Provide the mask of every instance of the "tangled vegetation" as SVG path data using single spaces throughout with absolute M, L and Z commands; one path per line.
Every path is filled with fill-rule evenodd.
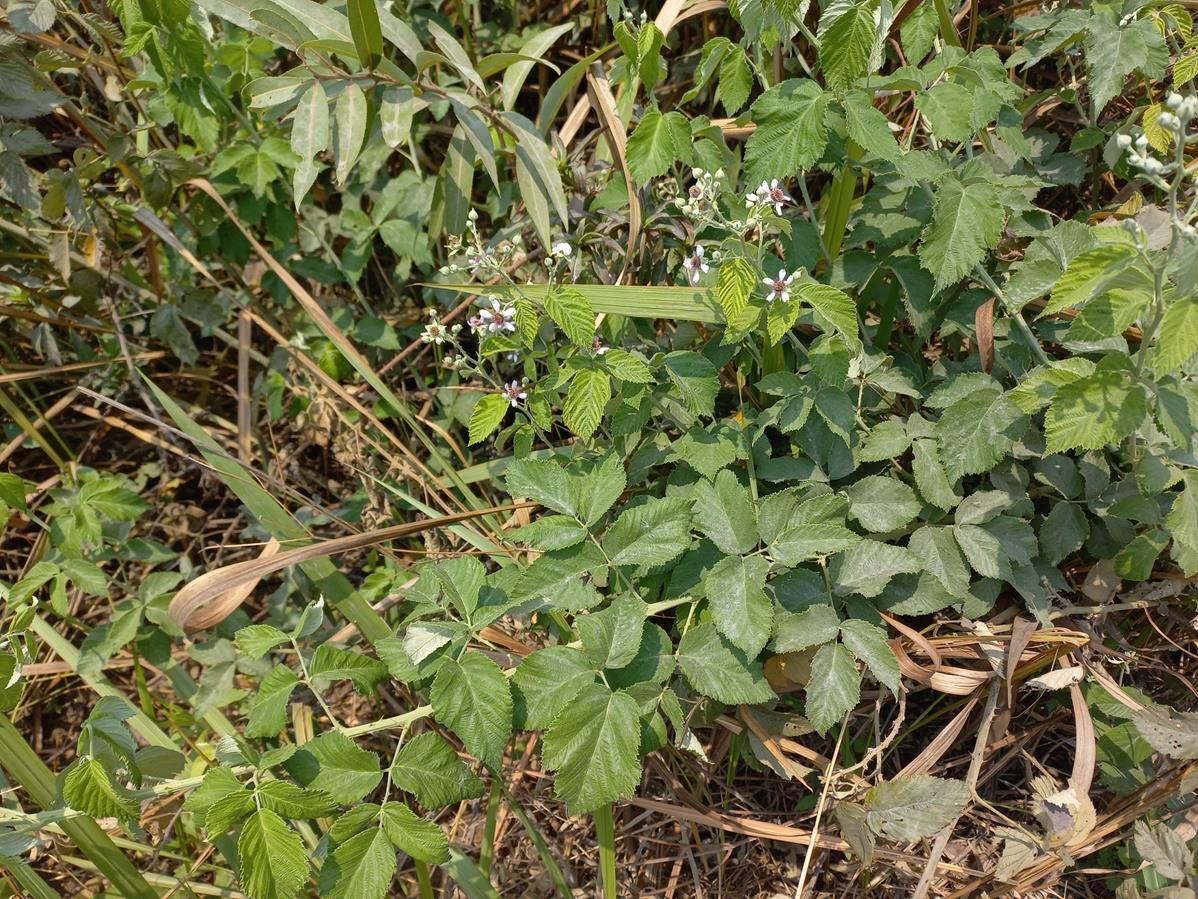
M 660 5 L 317 0 L 10 0 L 0 19 L 0 463 L 0 640 L 0 896 L 485 897 L 1197 896 L 1198 614 L 1198 40 L 1189 6 L 1158 0 L 1005 4 L 978 0 L 668 0 Z

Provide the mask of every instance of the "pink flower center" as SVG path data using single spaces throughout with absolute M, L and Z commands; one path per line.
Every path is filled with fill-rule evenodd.
M 772 188 L 770 192 L 770 197 L 774 203 L 782 203 L 787 199 L 786 194 L 779 188 Z
M 773 282 L 773 293 L 780 295 L 786 290 L 787 286 L 785 281 L 780 279 L 775 279 Z

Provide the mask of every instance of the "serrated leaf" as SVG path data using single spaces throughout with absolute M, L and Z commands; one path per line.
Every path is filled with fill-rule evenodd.
M 63 799 L 69 807 L 96 818 L 117 817 L 125 820 L 136 816 L 141 803 L 126 789 L 115 782 L 98 759 L 86 757 L 78 760 L 69 769 L 63 782 Z
M 603 551 L 588 540 L 565 549 L 545 553 L 526 569 L 517 581 L 514 590 L 514 599 L 537 599 L 567 611 L 573 611 L 590 606 L 592 601 L 579 606 L 574 600 L 583 599 L 583 594 L 568 591 L 570 584 L 580 584 L 583 577 L 591 574 L 601 575 L 606 569 Z M 598 602 L 598 595 L 594 593 L 593 601 Z
M 901 456 L 911 444 L 911 439 L 903 422 L 896 419 L 886 419 L 876 424 L 855 450 L 855 456 L 859 462 L 877 462 Z
M 951 529 L 946 527 L 921 527 L 913 533 L 909 541 L 909 548 L 924 570 L 937 579 L 947 592 L 959 598 L 964 598 L 969 588 L 970 576 L 965 560 Z
M 449 859 L 450 849 L 447 837 L 441 827 L 434 822 L 420 817 L 404 804 L 396 802 L 388 802 L 383 805 L 380 819 L 384 831 L 392 845 L 416 859 L 432 864 L 442 864 Z
M 241 867 L 240 878 L 243 889 L 253 899 L 294 899 L 307 881 L 309 869 L 307 853 L 298 834 L 289 827 L 279 815 L 268 809 L 258 809 L 243 825 L 238 842 L 238 855 Z
M 748 490 L 741 485 L 733 472 L 724 469 L 716 476 L 714 482 L 701 481 L 694 485 L 692 492 L 695 526 L 710 539 L 722 551 L 729 554 L 747 553 L 757 545 L 758 539 L 754 505 L 751 501 Z
M 414 795 L 424 808 L 435 809 L 483 795 L 486 787 L 445 740 L 435 733 L 422 733 L 413 738 L 400 749 L 391 766 L 392 781 L 398 787 Z
M 945 409 L 935 427 L 935 432 L 940 448 L 940 456 L 949 479 L 955 480 L 964 476 L 988 471 L 1003 458 L 1026 429 L 1027 420 L 1023 413 L 1000 388 L 986 388 L 974 391 Z
M 596 669 L 623 667 L 631 661 L 640 647 L 647 608 L 644 602 L 636 595 L 625 595 L 615 598 L 607 608 L 576 619 L 575 624 L 580 634 L 583 650 L 588 661 Z
M 331 814 L 337 807 L 331 796 L 322 791 L 309 789 L 281 780 L 263 780 L 256 791 L 261 807 L 267 808 L 286 818 L 308 819 Z
M 1138 731 L 1155 751 L 1166 754 L 1177 760 L 1186 760 L 1198 758 L 1198 713 L 1188 712 L 1179 712 L 1163 707 L 1149 707 L 1133 713 L 1133 721 Z
M 304 786 L 325 792 L 341 805 L 349 805 L 359 801 L 379 784 L 382 777 L 377 754 L 361 748 L 349 737 L 339 732 L 329 731 L 304 744 L 283 764 L 287 771 Z
M 691 136 L 689 124 L 681 112 L 673 111 L 663 114 L 659 109 L 648 109 L 641 118 L 636 128 L 628 138 L 626 151 L 629 168 L 636 183 L 642 185 L 655 178 L 665 174 L 676 160 L 685 160 L 690 158 Z
M 299 678 L 292 669 L 284 665 L 277 665 L 271 671 L 259 684 L 250 708 L 249 720 L 245 730 L 245 737 L 265 737 L 277 735 L 286 725 L 286 709 L 292 692 L 300 683 Z
M 665 356 L 663 362 L 668 375 L 681 396 L 687 408 L 695 415 L 711 417 L 714 411 L 714 400 L 719 391 L 719 381 L 717 369 L 705 356 L 692 351 L 673 351 Z
M 953 490 L 953 486 L 941 462 L 937 444 L 934 440 L 923 438 L 914 441 L 911 467 L 919 492 L 926 501 L 945 511 L 950 511 L 962 498 Z
M 875 4 L 869 0 L 842 5 L 834 5 L 829 9 L 838 9 L 842 12 L 827 24 L 821 20 L 819 32 L 819 61 L 827 84 L 835 91 L 842 92 L 851 86 L 858 78 L 867 73 L 877 27 L 875 20 Z
M 1188 877 L 1193 867 L 1193 853 L 1182 837 L 1165 823 L 1150 824 L 1140 819 L 1134 825 L 1134 846 L 1141 857 L 1152 864 L 1160 875 L 1170 880 L 1181 881 Z
M 931 835 L 953 822 L 963 810 L 969 797 L 969 789 L 963 781 L 924 775 L 909 775 L 895 778 L 874 788 L 867 793 L 865 803 L 870 829 L 877 834 L 895 840 L 907 842 Z
M 827 143 L 827 115 L 831 97 L 813 81 L 805 79 L 791 79 L 775 86 L 758 98 L 751 107 L 751 116 L 757 127 L 748 140 L 745 151 L 746 181 L 752 184 L 776 178 L 786 178 L 811 167 L 822 157 Z
M 860 661 L 864 663 L 875 678 L 893 693 L 897 694 L 900 688 L 900 671 L 897 658 L 887 639 L 887 635 L 884 629 L 859 619 L 848 619 L 841 623 L 840 632 L 843 643 Z
M 585 295 L 570 285 L 556 286 L 547 296 L 545 301 L 546 311 L 575 345 L 589 348 L 592 344 L 595 330 L 595 314 L 590 302 Z
M 557 462 L 547 459 L 520 459 L 511 461 L 505 470 L 504 479 L 507 491 L 514 497 L 524 497 L 540 503 L 553 511 L 572 516 L 578 512 L 578 498 L 567 473 Z
M 1061 386 L 1053 397 L 1045 421 L 1047 452 L 1052 453 L 1075 449 L 1100 449 L 1109 443 L 1116 443 L 1133 433 L 1147 414 L 1147 398 L 1142 387 L 1123 370 L 1106 370 L 1099 368 L 1093 374 Z
M 472 445 L 486 439 L 491 433 L 497 429 L 504 419 L 510 406 L 510 401 L 504 396 L 500 394 L 485 394 L 478 399 L 472 411 L 469 422 L 469 443 Z
M 397 864 L 396 853 L 383 827 L 372 827 L 349 838 L 335 848 L 322 866 L 319 879 L 321 896 L 330 899 L 381 899 L 388 894 Z M 448 857 L 447 849 L 440 861 Z
M 836 558 L 833 574 L 834 589 L 839 594 L 856 593 L 867 598 L 877 596 L 895 575 L 919 572 L 919 560 L 906 548 L 866 539 L 860 541 Z
M 711 622 L 704 622 L 690 628 L 683 636 L 679 644 L 676 656 L 684 675 L 696 691 L 726 704 L 755 703 L 767 702 L 775 697 L 764 675 L 760 662 L 746 656 L 744 652 L 722 637 Z
M 726 114 L 731 116 L 736 114 L 744 105 L 749 95 L 753 82 L 752 68 L 743 50 L 733 46 L 720 63 L 717 97 L 724 107 Z
M 601 545 L 612 565 L 661 565 L 676 559 L 690 544 L 690 504 L 678 497 L 653 498 L 639 505 L 626 508 L 604 534 Z
M 877 475 L 864 478 L 850 486 L 846 491 L 850 504 L 850 516 L 859 522 L 866 530 L 877 533 L 883 533 L 900 529 L 917 516 L 922 506 L 912 489 L 896 479 Z
M 1157 342 L 1152 352 L 1151 361 L 1153 372 L 1159 378 L 1180 368 L 1198 351 L 1198 297 L 1189 297 L 1173 301 L 1166 310 L 1157 333 Z
M 796 612 L 780 612 L 775 623 L 774 650 L 779 653 L 793 653 L 833 641 L 839 632 L 840 620 L 835 610 L 829 605 L 818 603 Z
M 843 496 L 827 495 L 812 498 L 797 505 L 779 535 L 770 543 L 769 550 L 773 559 L 781 564 L 793 566 L 810 559 L 846 550 L 861 540 L 861 536 L 844 526 L 849 504 Z
M 716 294 L 727 320 L 734 321 L 745 309 L 758 279 L 758 273 L 755 267 L 744 257 L 732 257 L 721 264 L 718 268 Z
M 810 678 L 806 687 L 805 714 L 816 732 L 822 735 L 843 719 L 856 705 L 860 697 L 860 677 L 851 653 L 839 643 L 827 643 L 818 650 L 812 660 Z
M 270 625 L 260 624 L 249 625 L 238 630 L 234 637 L 234 642 L 239 652 L 251 659 L 256 660 L 262 658 L 268 651 L 276 646 L 289 642 L 289 638 L 286 633 Z
M 924 229 L 918 254 L 921 265 L 935 276 L 935 290 L 941 290 L 956 283 L 971 272 L 973 268 L 984 260 L 987 252 L 997 246 L 1004 222 L 1003 208 L 997 189 L 988 180 L 967 185 L 955 178 L 947 178 L 941 182 L 936 193 L 932 222 Z
M 973 134 L 972 116 L 975 100 L 974 93 L 964 86 L 955 82 L 943 81 L 916 96 L 915 106 L 927 119 L 935 136 L 941 139 L 961 143 L 971 141 Z
M 801 286 L 797 291 L 798 296 L 815 310 L 819 317 L 831 324 L 835 329 L 847 342 L 851 351 L 855 354 L 862 349 L 855 304 L 849 296 L 837 288 L 817 283 L 809 283 Z
M 599 426 L 606 405 L 611 396 L 610 376 L 604 371 L 596 369 L 584 369 L 575 375 L 571 382 L 563 408 L 563 419 L 567 427 L 578 436 L 586 438 L 591 436 Z
M 430 692 L 430 699 L 436 718 L 460 737 L 468 750 L 491 768 L 498 770 L 512 729 L 512 700 L 509 685 L 498 665 L 480 652 L 468 652 L 459 660 L 448 659 L 439 668 Z
M 1052 508 L 1041 526 L 1039 533 L 1039 543 L 1041 554 L 1051 565 L 1057 565 L 1068 556 L 1080 549 L 1090 534 L 1089 522 L 1084 512 L 1078 507 L 1068 502 L 1057 502 Z
M 769 562 L 761 556 L 728 556 L 704 573 L 703 583 L 714 622 L 721 633 L 750 657 L 756 656 L 769 638 L 773 622 L 773 603 L 765 594 L 765 581 L 769 571 Z
M 612 691 L 602 684 L 593 684 L 583 689 L 555 720 L 543 737 L 543 760 L 546 767 L 555 772 L 555 792 L 566 801 L 570 814 L 587 813 L 622 796 L 631 796 L 638 786 L 641 770 L 638 751 L 640 738 L 638 703 L 624 691 Z
M 1009 564 L 1000 542 L 996 537 L 977 525 L 956 525 L 953 529 L 954 535 L 970 565 L 976 572 L 984 577 L 996 578 L 1004 576 Z
M 1122 89 L 1127 76 L 1134 70 L 1138 69 L 1151 77 L 1158 77 L 1163 74 L 1168 61 L 1168 52 L 1158 27 L 1148 18 L 1132 19 L 1124 24 L 1113 11 L 1100 7 L 1094 12 L 1092 24 L 1087 28 L 1083 44 L 1089 77 L 1088 87 L 1095 118 Z
M 520 662 L 512 679 L 512 683 L 523 701 L 524 726 L 529 729 L 539 730 L 548 727 L 556 716 L 565 708 L 584 687 L 595 681 L 595 672 L 585 655 L 574 647 L 550 646 L 531 653 Z
M 389 677 L 386 665 L 380 661 L 353 650 L 324 644 L 318 647 L 309 664 L 309 674 L 312 678 L 327 681 L 346 679 L 351 680 L 360 692 L 367 693 L 380 683 Z
M 870 95 L 863 91 L 852 91 L 843 98 L 841 103 L 845 116 L 850 138 L 867 151 L 885 159 L 892 159 L 902 154 L 891 130 L 886 116 L 872 105 Z

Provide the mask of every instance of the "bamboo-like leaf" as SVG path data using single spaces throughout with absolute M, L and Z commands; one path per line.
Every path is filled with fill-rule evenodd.
M 383 39 L 378 11 L 374 0 L 347 0 L 347 12 L 352 36 L 359 60 L 368 70 L 373 70 L 381 60 L 383 51 Z

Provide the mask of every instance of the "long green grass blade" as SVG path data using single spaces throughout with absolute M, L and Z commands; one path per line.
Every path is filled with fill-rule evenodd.
M 673 319 L 718 324 L 724 322 L 723 312 L 714 293 L 707 288 L 577 284 L 572 286 L 587 298 L 596 312 L 640 318 L 659 319 Z M 427 286 L 467 293 L 477 293 L 496 296 L 511 300 L 522 296 L 543 305 L 550 288 L 542 283 L 516 286 L 506 285 L 431 284 Z
M 475 862 L 455 847 L 450 848 L 451 859 L 441 866 L 454 881 L 460 891 L 469 899 L 500 899 L 499 895 Z

